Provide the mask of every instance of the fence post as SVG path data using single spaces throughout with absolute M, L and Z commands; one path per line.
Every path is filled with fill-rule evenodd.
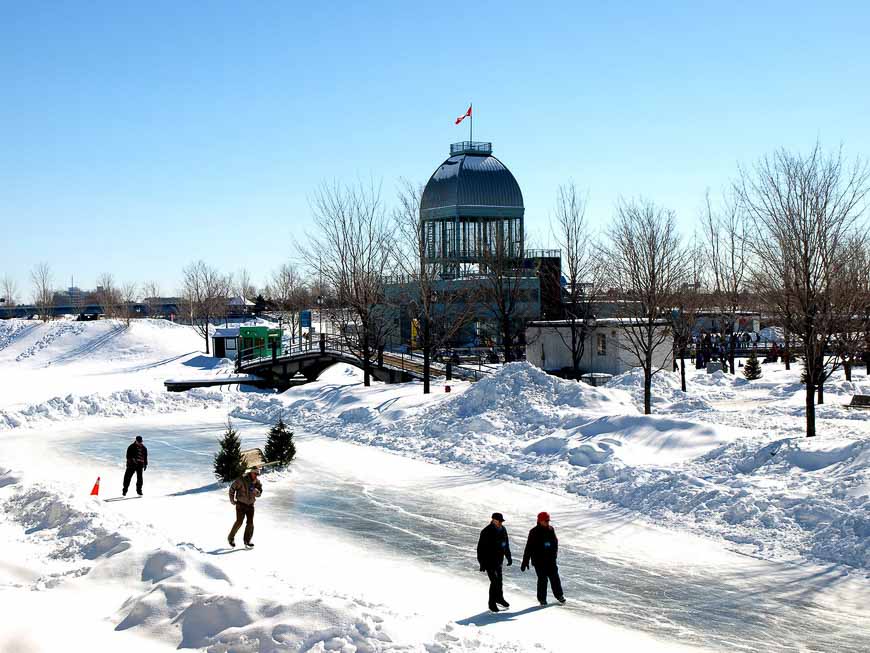
M 326 344 L 325 339 L 325 334 L 320 332 L 319 337 L 320 349 L 320 353 L 323 354 L 325 353 Z
M 448 381 L 452 380 L 452 363 L 453 362 L 449 361 L 446 364 L 446 380 Z

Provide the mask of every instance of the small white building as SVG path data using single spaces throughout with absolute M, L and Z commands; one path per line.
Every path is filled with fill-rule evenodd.
M 626 329 L 636 329 L 640 326 L 635 318 L 607 318 L 596 320 L 590 320 L 587 327 L 585 344 L 580 363 L 580 374 L 596 374 L 617 375 L 634 368 L 641 366 L 626 334 Z M 526 328 L 526 361 L 554 374 L 567 373 L 572 367 L 570 322 L 566 320 L 529 322 Z M 667 321 L 663 320 L 656 324 L 656 341 L 662 340 L 653 353 L 653 368 L 670 369 L 673 364 L 673 338 Z

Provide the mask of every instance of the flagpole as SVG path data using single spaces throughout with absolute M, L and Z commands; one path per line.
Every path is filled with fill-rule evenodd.
M 471 115 L 469 116 L 470 120 L 470 135 L 469 140 L 472 144 L 473 142 L 473 106 L 470 102 L 469 109 Z

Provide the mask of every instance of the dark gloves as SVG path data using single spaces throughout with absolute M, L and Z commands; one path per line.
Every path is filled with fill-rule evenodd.
M 513 559 L 509 558 L 507 560 L 507 566 L 511 566 L 512 564 L 512 560 Z
M 522 572 L 525 572 L 528 568 L 528 564 L 524 563 L 522 563 L 520 568 Z
M 147 470 L 147 464 L 143 466 L 143 471 Z
M 484 572 L 486 571 L 484 566 L 481 565 L 479 570 L 480 572 Z

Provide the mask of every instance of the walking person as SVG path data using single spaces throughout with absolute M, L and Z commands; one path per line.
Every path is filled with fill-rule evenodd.
M 512 557 L 509 545 L 508 533 L 503 524 L 505 520 L 501 513 L 496 512 L 491 515 L 491 523 L 481 531 L 477 549 L 477 557 L 481 572 L 486 572 L 490 581 L 488 605 L 489 610 L 493 612 L 499 612 L 499 605 L 505 608 L 510 607 L 503 594 L 503 560 L 506 559 L 508 566 L 512 565 Z
M 231 504 L 235 505 L 236 511 L 236 520 L 228 536 L 228 542 L 231 547 L 235 547 L 235 536 L 244 521 L 246 522 L 243 538 L 244 545 L 250 549 L 254 546 L 252 539 L 254 531 L 254 504 L 257 498 L 262 495 L 262 485 L 258 479 L 259 471 L 258 467 L 253 467 L 250 471 L 234 481 L 229 488 L 229 499 Z
M 136 475 L 136 491 L 139 496 L 143 496 L 143 473 L 148 464 L 147 449 L 143 443 L 143 437 L 137 435 L 133 443 L 128 446 L 126 453 L 126 468 L 123 481 L 122 495 L 126 497 L 128 490 L 134 471 Z
M 537 515 L 537 525 L 530 530 L 524 552 L 520 571 L 526 572 L 530 562 L 534 566 L 537 577 L 537 598 L 541 606 L 547 605 L 547 594 L 548 582 L 557 601 L 564 604 L 565 600 L 557 565 L 558 541 L 554 528 L 550 524 L 550 515 L 546 512 L 542 512 Z

